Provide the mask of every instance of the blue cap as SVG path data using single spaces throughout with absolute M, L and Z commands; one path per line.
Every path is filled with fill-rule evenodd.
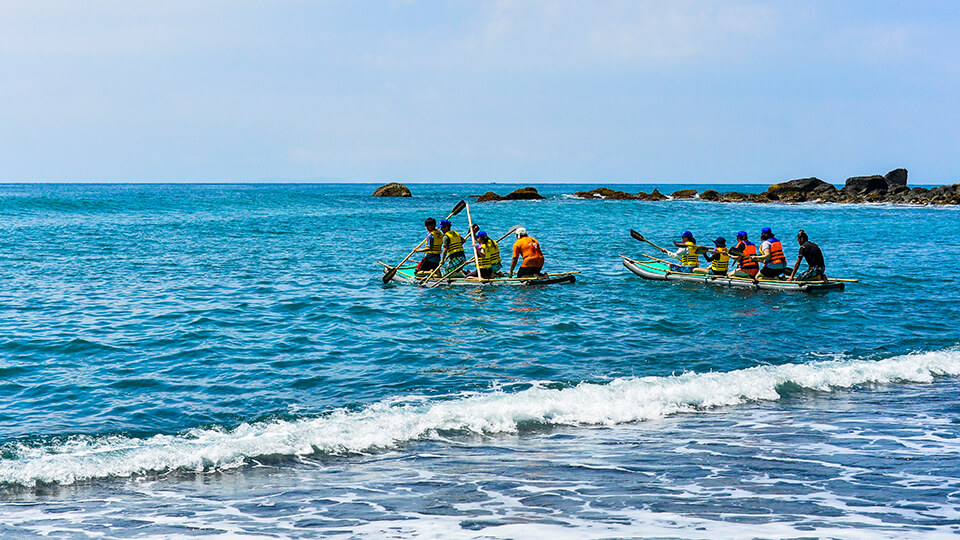
M 440 227 L 449 226 L 451 225 L 451 222 L 448 220 L 444 219 L 440 221 Z
M 692 232 L 688 231 L 684 231 L 681 235 L 681 239 L 682 238 L 686 237 L 693 238 L 693 236 Z
M 748 236 L 746 231 L 740 230 L 742 231 L 737 232 L 736 234 L 737 238 L 745 238 Z
M 715 247 L 716 246 L 726 247 L 726 243 L 725 238 L 721 237 L 719 237 L 714 240 Z
M 485 238 L 487 237 L 487 233 L 484 231 L 480 231 L 477 233 L 477 237 L 480 238 Z
M 761 234 L 772 233 L 772 231 L 770 227 L 765 227 L 761 229 Z

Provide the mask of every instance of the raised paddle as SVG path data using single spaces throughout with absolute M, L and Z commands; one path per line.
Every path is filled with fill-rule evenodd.
M 426 237 L 399 263 L 394 267 L 389 269 L 384 275 L 382 280 L 385 285 L 387 283 L 393 278 L 400 266 L 410 258 L 426 241 L 429 237 Z M 464 200 L 460 200 L 453 209 L 446 219 L 448 220 L 461 212 L 466 207 L 466 203 Z
M 633 238 L 642 242 L 646 242 L 660 251 L 665 253 L 669 251 L 657 245 L 646 239 L 643 235 L 636 231 L 631 229 L 630 233 Z
M 479 256 L 477 248 L 477 243 L 472 220 L 470 212 L 469 205 L 467 205 L 466 209 L 468 221 L 471 244 L 474 254 L 474 260 L 479 262 Z M 482 283 L 483 279 L 480 273 L 479 267 L 477 264 L 477 280 Z
M 448 273 L 444 275 L 431 285 L 427 285 L 428 288 L 438 285 L 448 279 L 453 274 L 461 269 L 466 265 L 474 261 L 474 257 L 462 263 Z M 497 242 L 501 241 L 509 235 L 514 233 L 521 225 L 515 225 L 497 240 Z M 421 286 L 427 280 L 424 280 L 420 282 Z

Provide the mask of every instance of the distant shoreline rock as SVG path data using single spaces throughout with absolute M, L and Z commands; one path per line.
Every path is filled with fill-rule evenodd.
M 372 196 L 377 197 L 412 197 L 412 193 L 408 187 L 399 183 L 390 183 L 379 187 L 375 190 Z
M 539 194 L 535 188 L 531 187 L 527 187 L 517 189 L 505 196 L 501 196 L 491 191 L 477 197 L 477 202 L 491 202 L 517 200 L 536 200 L 545 199 L 545 197 Z
M 839 189 L 834 185 L 815 177 L 796 179 L 771 185 L 765 192 L 750 194 L 735 192 L 720 193 L 711 189 L 699 193 L 694 189 L 684 189 L 673 192 L 669 198 L 679 200 L 698 198 L 705 201 L 723 202 L 784 203 L 790 204 L 803 202 L 852 204 L 867 203 L 884 203 L 926 205 L 960 205 L 960 183 L 940 186 L 930 189 L 919 187 L 909 188 L 907 184 L 908 170 L 899 168 L 882 175 L 859 176 L 847 178 L 843 188 Z M 602 187 L 587 191 L 575 192 L 574 196 L 585 199 L 624 200 L 663 200 L 668 198 L 656 189 L 650 195 L 642 192 L 635 195 L 622 191 Z

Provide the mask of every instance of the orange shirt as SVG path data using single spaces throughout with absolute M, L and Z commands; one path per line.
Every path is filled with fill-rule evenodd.
M 521 267 L 542 267 L 544 264 L 544 259 L 538 242 L 533 237 L 525 236 L 517 240 L 513 246 L 513 257 L 522 256 L 522 262 Z

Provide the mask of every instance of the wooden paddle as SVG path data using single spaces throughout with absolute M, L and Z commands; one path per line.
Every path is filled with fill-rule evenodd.
M 428 236 L 423 239 L 403 260 L 394 267 L 389 269 L 384 275 L 382 280 L 385 285 L 387 283 L 393 278 L 400 266 L 410 258 L 426 241 L 430 237 Z M 450 214 L 445 218 L 448 220 L 461 212 L 466 207 L 466 203 L 464 200 L 460 200 L 455 206 Z
M 643 235 L 636 231 L 631 229 L 630 233 L 633 238 L 642 242 L 646 242 L 660 251 L 664 253 L 668 253 L 668 250 L 657 245 L 646 239 Z
M 479 262 L 479 256 L 477 248 L 477 243 L 471 216 L 469 206 L 467 204 L 466 209 L 468 221 L 470 238 L 471 242 L 472 249 L 474 253 L 474 260 Z M 479 265 L 477 268 L 477 280 L 482 283 L 483 280 L 479 270 Z
M 433 287 L 449 279 L 448 278 L 468 264 L 474 261 L 476 259 L 472 258 L 467 260 L 443 276 L 434 283 L 427 286 L 428 288 Z M 511 234 L 515 233 L 516 230 L 522 226 L 518 225 L 515 225 L 497 240 L 498 243 Z M 420 282 L 421 286 L 427 280 L 424 280 Z M 478 276 L 479 274 L 479 268 L 478 270 Z

